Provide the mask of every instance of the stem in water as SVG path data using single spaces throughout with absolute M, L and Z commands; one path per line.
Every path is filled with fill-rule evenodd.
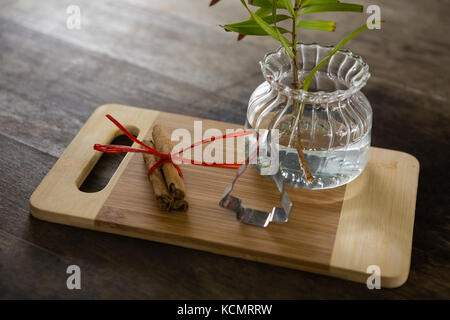
M 295 146 L 299 156 L 300 164 L 303 170 L 303 175 L 306 180 L 310 183 L 312 183 L 314 179 L 307 161 L 304 154 L 303 150 L 304 150 L 301 138 L 300 127 L 300 120 L 304 110 L 299 110 L 300 101 L 296 99 L 294 103 L 295 103 L 295 109 L 294 114 L 300 112 L 300 115 L 297 115 L 292 126 L 292 131 L 297 131 L 297 142 Z M 296 14 L 293 16 L 292 37 L 292 51 L 294 54 L 292 61 L 293 82 L 292 84 L 295 89 L 299 89 L 298 67 L 297 54 L 297 14 L 299 7 L 297 0 L 294 10 Z M 291 132 L 291 136 L 289 140 L 289 145 L 291 145 L 295 132 Z M 304 103 L 302 103 L 302 109 L 304 108 Z

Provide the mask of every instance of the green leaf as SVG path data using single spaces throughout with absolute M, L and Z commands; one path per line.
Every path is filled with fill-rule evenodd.
M 331 32 L 335 31 L 336 27 L 336 23 L 331 21 L 319 20 L 313 20 L 303 19 L 305 20 L 301 20 L 297 23 L 297 27 L 305 29 L 309 29 L 327 31 L 331 31 Z
M 251 17 L 251 19 L 240 22 L 224 25 L 226 26 L 220 26 L 227 31 L 237 32 L 244 35 L 255 35 L 259 36 L 268 35 L 268 33 Z M 268 23 L 268 24 L 272 24 L 278 21 L 282 21 L 290 18 L 289 16 L 280 14 L 275 16 L 276 21 L 274 21 L 273 15 L 261 17 L 261 19 Z M 276 28 L 282 34 L 290 32 L 283 28 Z M 269 13 L 273 11 L 271 9 L 267 9 Z M 260 11 L 259 13 L 261 14 L 265 13 Z M 257 14 L 257 12 L 254 13 Z
M 279 33 L 276 29 L 272 27 L 262 18 L 257 15 L 252 11 L 250 10 L 244 0 L 241 0 L 241 2 L 248 11 L 252 17 L 265 32 L 274 38 L 282 43 L 284 39 L 287 43 L 288 41 L 284 36 Z M 293 53 L 291 49 L 287 52 L 293 57 Z
M 274 1 L 275 0 L 252 0 L 248 2 L 250 3 L 248 4 L 262 8 L 267 8 L 272 9 L 272 8 Z M 286 9 L 287 9 L 284 3 L 282 3 L 283 1 L 280 3 L 278 3 L 277 8 Z
M 226 26 L 221 26 L 226 31 L 230 31 L 239 33 L 238 41 L 244 38 L 244 35 L 261 36 L 267 36 L 268 34 L 258 25 L 253 17 L 250 17 L 250 19 L 240 22 L 224 25 Z M 254 12 L 255 14 L 262 18 L 265 21 L 270 24 L 274 23 L 277 21 L 282 21 L 290 18 L 289 16 L 281 14 L 275 15 L 276 19 L 274 22 L 273 15 L 268 16 L 272 11 L 272 9 L 266 8 L 260 8 Z M 282 28 L 278 28 L 279 32 L 283 34 L 289 32 L 288 30 Z
M 302 83 L 302 86 L 305 91 L 307 91 L 309 87 L 311 81 L 314 76 L 315 73 L 319 70 L 330 60 L 333 55 L 349 41 L 360 33 L 368 28 L 367 24 L 364 24 L 364 25 L 357 29 L 346 37 L 337 45 L 334 48 L 319 64 L 317 64 L 305 78 Z
M 328 4 L 339 3 L 339 1 L 337 0 L 303 0 L 301 3 L 301 8 L 303 8 L 309 6 L 315 5 Z
M 282 0 L 280 1 L 283 6 L 287 8 L 288 12 L 293 16 L 297 15 L 296 14 L 292 5 L 292 4 L 291 0 Z
M 256 12 L 255 10 L 255 14 L 261 17 L 263 17 L 268 15 L 273 11 L 269 8 L 259 8 Z
M 291 56 L 292 58 L 294 55 L 294 53 L 292 49 L 290 48 L 289 43 L 280 33 L 276 25 L 276 19 L 274 23 L 275 29 L 276 31 L 281 43 L 285 49 Z M 277 8 L 279 0 L 275 0 L 272 7 L 272 15 L 273 17 L 276 13 Z M 290 3 L 290 0 L 289 1 Z
M 221 26 L 225 31 L 232 32 L 236 32 L 245 35 L 266 36 L 269 34 L 263 29 L 263 28 L 254 21 L 253 20 L 253 24 L 248 23 L 248 24 L 243 25 L 233 26 L 233 24 Z M 283 28 L 279 27 L 277 27 L 278 32 L 281 34 L 288 33 L 289 31 Z
M 289 16 L 280 14 L 275 16 L 276 21 L 274 21 L 273 15 L 262 17 L 259 18 L 262 19 L 262 20 L 269 24 L 272 24 L 276 22 L 283 21 L 290 18 Z M 247 20 L 240 22 L 225 25 L 228 27 L 232 27 L 232 28 L 236 27 L 240 27 L 253 26 L 258 25 L 253 17 L 248 20 Z
M 279 29 L 277 27 L 277 33 L 279 37 L 279 40 L 285 49 L 288 54 L 292 57 L 294 57 L 294 54 L 290 46 L 290 42 L 283 36 L 280 33 Z
M 272 16 L 275 16 L 276 14 L 276 12 L 279 0 L 275 0 L 273 1 L 272 10 Z M 275 22 L 275 27 L 276 25 L 276 20 Z
M 330 12 L 334 11 L 343 12 L 363 12 L 363 6 L 358 4 L 340 3 L 328 3 L 324 4 L 307 6 L 301 12 L 301 14 L 308 14 L 322 12 Z

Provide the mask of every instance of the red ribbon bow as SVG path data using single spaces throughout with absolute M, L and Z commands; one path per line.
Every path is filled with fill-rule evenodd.
M 111 121 L 130 139 L 134 142 L 144 147 L 144 149 L 131 147 L 120 145 L 111 145 L 95 144 L 94 149 L 101 152 L 108 153 L 135 152 L 133 153 L 145 153 L 154 155 L 160 158 L 148 171 L 148 175 L 152 175 L 152 172 L 166 163 L 172 163 L 175 167 L 182 178 L 183 176 L 181 170 L 177 164 L 173 162 L 174 159 L 181 162 L 194 164 L 194 165 L 233 169 L 238 169 L 244 162 L 218 163 L 208 163 L 204 161 L 197 163 L 192 159 L 183 158 L 180 155 L 184 152 L 199 145 L 221 139 L 232 138 L 243 136 L 251 134 L 256 134 L 252 131 L 246 131 L 236 132 L 219 136 L 212 137 L 198 141 L 183 149 L 175 153 L 163 153 L 147 145 L 135 137 L 122 125 L 113 117 L 109 114 L 105 116 Z

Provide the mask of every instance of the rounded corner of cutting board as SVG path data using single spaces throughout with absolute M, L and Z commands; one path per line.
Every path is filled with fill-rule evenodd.
M 106 103 L 108 104 L 103 104 L 95 108 L 94 112 L 92 113 L 104 113 L 114 109 L 126 107 L 126 106 L 118 104 L 112 103 Z
M 383 276 L 383 274 L 381 274 L 381 286 L 387 288 L 398 288 L 404 285 L 407 281 L 409 277 L 411 266 L 411 257 L 412 249 L 407 256 L 408 258 L 409 259 L 404 259 L 402 264 L 400 268 L 398 268 L 390 274 Z
M 85 226 L 91 224 L 111 190 L 115 182 L 128 164 L 130 157 L 125 157 L 118 169 L 104 189 L 95 193 L 82 193 L 77 186 L 81 184 L 84 179 L 91 170 L 99 158 L 92 147 L 93 142 L 104 143 L 109 143 L 112 139 L 116 130 L 115 126 L 98 126 L 103 122 L 108 123 L 103 118 L 106 114 L 110 113 L 117 117 L 125 124 L 132 124 L 137 125 L 140 131 L 145 134 L 160 112 L 155 110 L 145 109 L 116 104 L 104 104 L 96 108 L 79 132 L 43 179 L 29 199 L 29 206 L 31 215 L 38 219 L 52 222 Z
M 386 288 L 391 289 L 398 288 L 404 285 L 407 281 L 409 276 L 410 268 L 410 261 L 405 259 L 402 263 L 401 268 L 392 268 L 386 271 L 385 266 L 380 269 L 380 282 L 381 288 Z M 328 274 L 330 276 L 347 280 L 363 284 L 367 284 L 368 279 L 374 274 L 368 272 L 365 270 L 359 270 L 355 267 L 351 268 L 346 267 L 342 267 L 330 266 Z
M 407 282 L 409 275 L 409 267 L 404 273 L 397 275 L 399 276 L 389 277 L 382 277 L 381 280 L 381 285 L 382 287 L 391 289 L 398 288 L 402 286 Z
M 41 183 L 35 190 L 32 194 L 29 200 L 29 209 L 32 216 L 40 220 L 53 222 L 52 216 L 56 215 L 52 212 L 55 212 L 50 203 L 46 198 L 44 189 L 45 185 L 45 181 L 48 175 L 47 175 Z
M 396 153 L 402 158 L 407 162 L 411 163 L 414 167 L 420 168 L 420 162 L 417 157 L 409 153 L 403 151 L 393 150 L 392 151 Z
M 84 228 L 92 229 L 95 217 L 100 209 L 102 202 L 99 202 L 98 205 L 85 207 L 85 210 L 78 212 L 72 208 L 73 203 L 66 206 L 56 205 L 55 202 L 49 200 L 48 196 L 42 186 L 39 186 L 29 199 L 29 206 L 30 214 L 36 219 L 48 222 Z M 93 200 L 101 201 L 100 197 Z
M 149 109 L 130 106 L 114 103 L 108 103 L 99 106 L 95 108 L 94 112 L 92 113 L 91 117 L 96 116 L 104 116 L 109 113 L 118 113 L 119 115 L 123 115 L 124 113 L 128 113 L 128 114 L 134 110 L 138 113 L 142 114 L 142 112 L 143 112 L 147 114 L 152 114 L 156 115 L 160 113 L 160 111 Z
M 30 198 L 29 203 L 29 207 L 31 215 L 36 218 L 40 220 L 46 220 L 45 217 L 44 213 L 46 212 L 46 209 L 42 207 L 37 194 L 39 188 L 33 192 L 33 193 Z
M 371 146 L 372 151 L 381 151 L 385 153 L 390 153 L 395 156 L 395 158 L 399 159 L 404 160 L 405 163 L 411 164 L 413 168 L 417 168 L 418 171 L 420 167 L 420 162 L 417 157 L 409 153 L 402 151 L 389 149 Z

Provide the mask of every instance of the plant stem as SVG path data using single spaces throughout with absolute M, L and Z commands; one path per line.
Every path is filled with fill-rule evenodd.
M 303 152 L 304 148 L 301 139 L 300 128 L 300 124 L 301 118 L 303 113 L 304 103 L 302 103 L 302 110 L 299 110 L 300 101 L 296 99 L 295 104 L 294 115 L 301 111 L 301 114 L 296 116 L 294 121 L 298 123 L 293 123 L 292 130 L 297 130 L 297 140 L 298 140 L 296 148 L 298 153 L 301 166 L 304 174 L 304 178 L 310 183 L 312 183 L 314 179 L 307 161 Z M 296 0 L 294 10 L 292 30 L 292 49 L 293 55 L 292 59 L 293 85 L 294 89 L 298 90 L 300 86 L 299 85 L 298 69 L 297 52 L 297 13 L 300 7 L 300 1 Z M 293 136 L 291 133 L 291 140 Z M 289 145 L 292 143 L 289 141 Z
M 298 69 L 297 52 L 297 30 L 296 26 L 297 22 L 297 18 L 294 14 L 293 20 L 292 33 L 292 51 L 294 55 L 292 59 L 293 80 L 293 86 L 295 89 L 299 89 Z

